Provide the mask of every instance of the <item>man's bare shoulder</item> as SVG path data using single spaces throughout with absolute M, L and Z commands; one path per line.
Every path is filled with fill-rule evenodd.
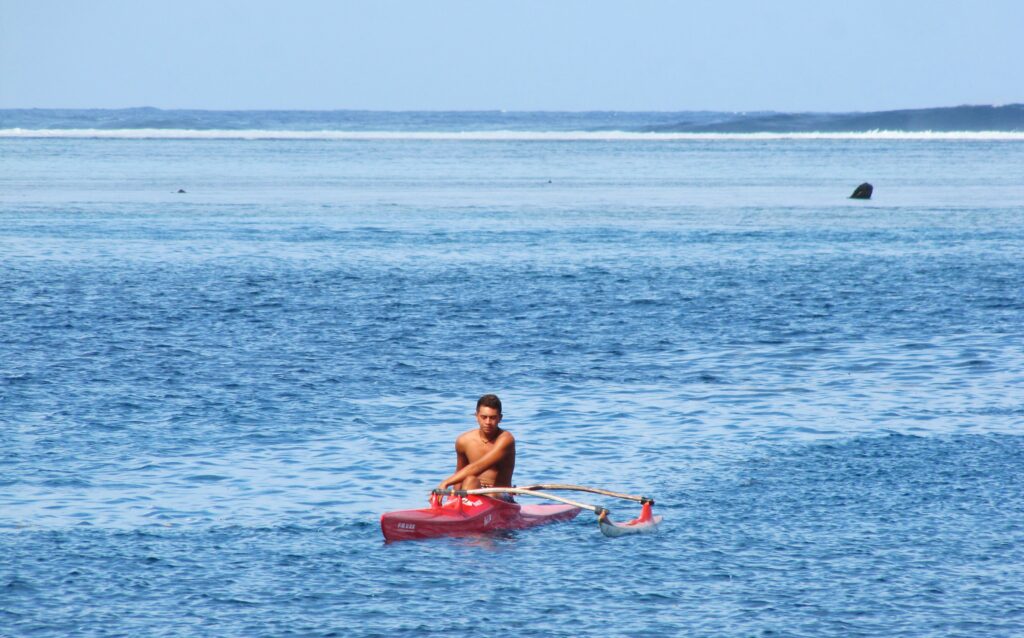
M 479 435 L 479 429 L 471 429 L 458 435 L 456 441 L 456 445 L 460 446 L 469 441 L 475 441 Z M 507 430 L 503 430 L 496 440 L 514 442 L 515 439 L 512 433 Z
M 467 444 L 472 443 L 474 439 L 472 437 L 476 436 L 479 431 L 475 429 L 468 430 L 458 435 L 455 442 L 456 448 L 460 450 L 465 448 Z

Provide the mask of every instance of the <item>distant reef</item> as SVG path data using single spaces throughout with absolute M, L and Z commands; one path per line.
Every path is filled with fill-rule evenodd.
M 899 131 L 934 131 L 939 132 L 962 131 L 1024 131 L 1024 104 L 1010 104 L 1001 106 L 987 106 L 973 105 L 950 107 L 867 112 L 831 113 L 782 113 L 778 112 L 722 113 L 713 121 L 709 121 L 706 113 L 695 119 L 681 118 L 679 122 L 648 127 L 644 131 L 655 132 L 741 133 L 769 132 L 773 133 L 860 132 L 880 130 Z

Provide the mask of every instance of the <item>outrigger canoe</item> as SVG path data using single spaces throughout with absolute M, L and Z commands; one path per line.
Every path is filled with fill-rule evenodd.
M 595 488 L 560 485 L 537 485 L 526 488 L 483 488 L 475 490 L 433 490 L 428 508 L 396 511 L 383 514 L 381 518 L 381 528 L 386 541 L 424 539 L 445 536 L 470 536 L 500 531 L 524 529 L 555 522 L 573 520 L 584 508 L 597 514 L 601 530 L 607 536 L 616 536 L 653 531 L 663 518 L 652 515 L 653 498 L 621 494 Z M 606 509 L 546 493 L 540 490 L 575 490 L 596 493 L 638 501 L 643 505 L 640 517 L 626 523 L 615 523 L 610 520 Z M 545 498 L 559 503 L 532 505 L 507 502 L 490 496 L 501 493 Z

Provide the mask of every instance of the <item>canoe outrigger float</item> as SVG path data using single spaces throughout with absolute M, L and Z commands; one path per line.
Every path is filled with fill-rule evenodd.
M 432 538 L 442 536 L 468 536 L 491 532 L 522 529 L 575 518 L 581 510 L 589 510 L 596 515 L 602 534 L 611 537 L 654 531 L 663 518 L 652 514 L 653 499 L 643 496 L 624 494 L 592 487 L 560 484 L 539 484 L 526 487 L 500 487 L 469 490 L 432 490 L 429 508 L 391 512 L 381 515 L 381 526 L 385 539 L 389 541 Z M 560 490 L 579 491 L 640 502 L 642 506 L 640 516 L 625 523 L 616 523 L 611 520 L 607 509 L 547 493 Z M 507 494 L 536 497 L 556 501 L 556 504 L 521 505 L 494 498 L 494 494 Z

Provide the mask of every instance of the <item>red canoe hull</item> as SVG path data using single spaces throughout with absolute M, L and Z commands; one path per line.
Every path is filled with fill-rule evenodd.
M 389 541 L 423 539 L 444 536 L 468 536 L 497 531 L 522 529 L 559 521 L 571 520 L 580 512 L 580 508 L 560 504 L 522 505 L 503 501 L 485 496 L 476 495 L 462 498 L 451 498 L 443 505 L 421 509 L 396 511 L 383 514 L 381 518 L 381 526 L 385 539 Z

